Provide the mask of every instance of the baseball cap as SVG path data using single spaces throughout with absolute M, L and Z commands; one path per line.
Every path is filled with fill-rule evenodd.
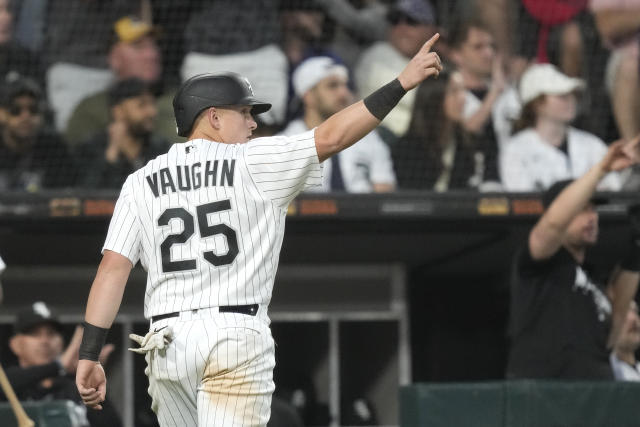
M 526 104 L 541 95 L 549 94 L 554 95 L 560 95 L 565 94 L 584 88 L 584 81 L 580 79 L 567 76 L 561 72 L 554 66 L 550 64 L 533 64 L 526 70 L 521 79 L 520 84 L 520 97 L 523 104 Z
M 389 10 L 388 20 L 392 22 L 397 22 L 398 16 L 403 15 L 410 18 L 420 24 L 429 25 L 434 25 L 436 22 L 436 13 L 431 3 L 427 0 L 398 0 L 394 6 Z
M 131 43 L 136 41 L 147 35 L 157 35 L 157 29 L 147 22 L 146 22 L 135 16 L 126 16 L 117 20 L 114 24 L 115 42 Z
M 297 96 L 301 97 L 309 90 L 318 84 L 322 80 L 331 76 L 336 76 L 348 78 L 348 69 L 343 65 L 338 63 L 332 58 L 324 56 L 312 57 L 304 61 L 297 67 L 293 73 L 292 78 L 294 90 Z
M 20 311 L 17 315 L 16 321 L 14 325 L 14 334 L 22 334 L 27 333 L 36 327 L 47 323 L 59 332 L 62 332 L 62 325 L 48 306 L 43 301 L 38 301 Z
M 559 194 L 575 180 L 572 179 L 568 179 L 562 180 L 556 182 L 552 185 L 543 193 L 542 198 L 542 202 L 545 209 L 549 207 Z M 595 205 L 602 205 L 608 203 L 608 199 L 602 196 L 594 195 L 590 201 Z
M 134 98 L 146 93 L 152 93 L 150 86 L 139 78 L 131 78 L 118 81 L 111 86 L 108 91 L 108 98 L 109 106 L 112 107 L 119 104 L 123 101 L 130 98 Z
M 18 78 L 8 81 L 0 87 L 0 106 L 7 107 L 11 106 L 15 98 L 25 95 L 30 96 L 39 101 L 41 97 L 41 90 L 36 82 L 28 78 L 22 77 L 18 77 Z

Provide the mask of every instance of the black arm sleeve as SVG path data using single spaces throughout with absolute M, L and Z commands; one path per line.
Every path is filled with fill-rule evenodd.
M 6 375 L 14 390 L 17 396 L 20 398 L 22 393 L 28 389 L 36 386 L 41 381 L 46 378 L 57 377 L 60 373 L 60 366 L 56 361 L 48 364 L 26 368 L 22 368 L 18 366 L 14 366 L 6 369 Z M 7 400 L 4 394 L 0 389 L 0 398 Z

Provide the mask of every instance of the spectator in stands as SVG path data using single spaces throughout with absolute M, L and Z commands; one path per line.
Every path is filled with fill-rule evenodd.
M 293 88 L 292 73 L 302 62 L 311 57 L 330 57 L 339 63 L 344 63 L 343 59 L 333 50 L 331 45 L 335 31 L 335 26 L 333 20 L 329 19 L 320 3 L 315 0 L 284 0 L 279 3 L 279 17 L 281 36 L 281 46 L 288 60 L 289 76 L 289 81 L 287 97 L 287 110 L 285 123 L 300 116 L 302 108 Z
M 119 417 L 112 405 L 106 401 L 101 412 L 85 408 L 75 386 L 75 372 L 78 361 L 78 354 L 82 336 L 82 327 L 77 327 L 67 347 L 64 349 L 63 326 L 44 302 L 36 302 L 18 313 L 14 329 L 14 333 L 9 342 L 9 347 L 18 359 L 18 366 L 13 366 L 6 369 L 7 376 L 19 400 L 70 400 L 78 404 L 77 412 L 83 413 L 86 409 L 86 416 L 91 426 L 117 427 L 122 425 Z M 101 363 L 105 363 L 114 348 L 112 344 L 107 344 L 100 356 Z M 0 392 L 0 397 L 5 400 L 5 396 Z
M 363 98 L 367 96 L 382 85 L 391 80 L 402 70 L 413 56 L 420 48 L 436 31 L 436 17 L 433 8 L 428 0 L 399 0 L 389 11 L 387 18 L 390 24 L 387 36 L 387 40 L 375 43 L 368 49 L 363 52 L 355 69 L 355 80 L 358 90 L 358 95 Z M 390 141 L 403 136 L 408 128 L 412 113 L 415 96 L 415 91 L 411 91 L 405 95 L 398 105 L 393 109 L 381 123 L 381 130 Z
M 80 101 L 87 97 L 108 87 L 114 76 L 108 66 L 108 56 L 113 22 L 123 16 L 140 13 L 140 0 L 113 0 L 109 1 L 87 0 L 70 0 L 60 1 L 46 0 L 48 4 L 45 22 L 45 36 L 42 54 L 48 67 L 46 74 L 48 99 L 55 113 L 56 129 L 61 132 L 65 130 L 70 116 Z
M 304 106 L 304 117 L 290 123 L 281 134 L 288 135 L 300 134 L 314 128 L 334 114 L 346 107 L 354 101 L 353 95 L 348 87 L 348 73 L 345 66 L 337 63 L 331 58 L 318 56 L 307 59 L 297 67 L 293 74 L 293 83 L 296 94 L 301 98 Z M 373 131 L 363 137 L 359 143 L 353 145 L 324 163 L 323 184 L 317 191 L 378 192 L 388 192 L 395 188 L 395 178 L 389 149 L 374 130 Z
M 354 2 L 347 0 L 314 0 L 318 5 L 322 7 L 327 17 L 336 23 L 331 49 L 341 58 L 343 58 L 348 68 L 354 68 L 356 60 L 361 51 L 372 43 L 385 40 L 389 27 L 389 23 L 386 17 L 389 7 L 388 3 L 380 0 L 372 0 L 361 2 Z
M 451 56 L 463 77 L 463 83 L 466 89 L 466 97 L 464 117 L 464 128 L 476 137 L 478 152 L 484 163 L 484 179 L 486 189 L 499 189 L 499 185 L 491 187 L 488 183 L 499 183 L 498 157 L 499 149 L 508 139 L 511 133 L 511 121 L 517 117 L 520 106 L 515 89 L 508 84 L 501 58 L 497 56 L 492 35 L 483 22 L 472 18 L 455 25 L 451 34 Z
M 565 0 L 519 0 L 520 30 L 516 32 L 516 38 L 521 37 L 519 53 L 540 63 L 553 63 L 564 73 L 572 77 L 580 77 L 584 75 L 582 68 L 585 63 L 585 41 L 581 26 L 585 25 L 582 16 L 587 15 L 586 11 L 588 0 L 573 0 L 569 2 Z
M 587 249 L 598 241 L 598 215 L 595 205 L 604 201 L 593 197 L 599 182 L 609 173 L 627 168 L 638 161 L 638 137 L 633 144 L 612 143 L 602 159 L 577 180 L 560 181 L 551 186 L 543 196 L 543 203 L 546 209 L 529 234 L 526 244 L 516 253 L 511 274 L 511 297 L 509 331 L 511 342 L 507 371 L 507 378 L 538 378 L 574 380 L 614 379 L 608 355 L 617 341 L 631 302 L 635 296 L 640 276 L 640 229 L 634 230 L 627 253 L 616 268 L 608 281 L 591 269 L 585 259 Z
M 438 191 L 446 191 L 452 189 L 477 189 L 482 181 L 484 174 L 483 164 L 477 161 L 472 136 L 465 131 L 463 125 L 464 116 L 465 92 L 461 73 L 450 66 L 446 66 L 437 79 L 420 85 L 417 90 L 412 118 L 406 135 L 392 146 L 394 167 L 399 187 L 403 189 L 420 189 Z
M 639 73 L 638 66 L 640 58 L 639 40 L 640 30 L 640 0 L 590 0 L 590 8 L 594 15 L 599 33 L 604 41 L 612 50 L 608 63 L 605 83 L 610 93 L 614 115 L 619 133 L 623 139 L 629 140 L 640 132 L 640 104 L 638 100 L 640 96 Z
M 150 25 L 131 16 L 125 16 L 114 23 L 114 42 L 109 54 L 109 65 L 116 78 L 116 82 L 132 78 L 137 78 L 151 85 L 155 93 L 163 89 L 155 85 L 160 83 L 162 69 L 160 52 L 155 39 L 156 30 Z M 75 148 L 80 143 L 108 125 L 110 119 L 109 108 L 110 110 L 108 88 L 84 99 L 80 102 L 69 120 L 65 135 L 68 143 Z M 179 140 L 176 133 L 172 106 L 173 90 L 166 90 L 165 93 L 159 94 L 157 100 L 157 125 L 156 132 L 172 142 Z
M 160 154 L 166 152 L 169 143 L 162 137 L 154 133 L 155 129 L 154 125 L 157 114 L 156 100 L 149 85 L 140 79 L 132 78 L 117 82 L 109 89 L 110 122 L 105 128 L 85 141 L 78 149 L 78 164 L 82 164 L 80 176 L 78 183 L 81 187 L 118 189 L 122 186 L 127 176 Z
M 24 190 L 32 192 L 44 189 L 65 187 L 71 185 L 75 177 L 76 168 L 64 144 L 59 137 L 45 126 L 43 114 L 44 104 L 41 91 L 35 82 L 25 78 L 20 78 L 4 85 L 0 90 L 0 190 Z
M 42 71 L 40 62 L 37 56 L 25 47 L 16 42 L 13 37 L 13 15 L 14 9 L 12 0 L 0 0 L 0 81 L 5 81 L 8 79 L 15 79 L 21 76 L 32 78 L 40 84 L 42 83 Z
M 576 120 L 576 127 L 593 133 L 606 140 L 618 138 L 615 127 L 611 125 L 611 109 L 609 94 L 603 84 L 609 53 L 604 46 L 596 28 L 596 22 L 587 7 L 588 0 L 520 0 L 512 3 L 521 10 L 515 17 L 517 31 L 513 32 L 516 42 L 518 59 L 522 65 L 534 63 L 552 63 L 564 74 L 583 79 L 589 88 L 579 99 L 579 114 Z M 511 64 L 517 63 L 514 59 Z M 525 71 L 526 66 L 520 73 Z
M 279 7 L 280 24 L 283 50 L 292 69 L 306 59 L 313 56 L 335 56 L 329 51 L 328 46 L 334 32 L 330 30 L 328 23 L 330 22 L 320 4 L 314 0 L 281 0 Z
M 640 381 L 640 363 L 637 361 L 635 353 L 640 347 L 640 318 L 638 315 L 638 307 L 636 302 L 632 300 L 618 339 L 610 356 L 610 361 L 615 380 L 632 381 Z
M 516 133 L 503 149 L 500 160 L 502 181 L 506 191 L 539 191 L 547 188 L 557 180 L 580 177 L 601 160 L 607 149 L 603 141 L 594 135 L 569 126 L 576 116 L 576 90 L 583 88 L 582 80 L 568 77 L 549 64 L 537 64 L 530 67 L 524 74 L 520 83 L 520 96 L 524 105 L 519 119 L 514 127 Z M 621 186 L 621 179 L 618 173 L 612 173 L 600 182 L 599 190 L 619 190 Z
M 257 96 L 271 100 L 273 106 L 269 112 L 260 115 L 260 120 L 266 125 L 275 126 L 284 124 L 287 103 L 288 66 L 286 56 L 279 45 L 280 33 L 278 22 L 278 8 L 279 0 L 218 0 L 214 2 L 207 2 L 203 8 L 194 10 L 185 31 L 185 48 L 187 52 L 181 68 L 181 76 L 183 81 L 198 74 L 233 70 L 249 79 Z

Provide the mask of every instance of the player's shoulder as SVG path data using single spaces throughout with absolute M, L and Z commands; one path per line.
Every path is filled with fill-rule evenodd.
M 263 146 L 286 146 L 292 143 L 310 141 L 314 140 L 315 128 L 310 130 L 306 129 L 302 129 L 301 132 L 296 132 L 290 135 L 279 134 L 271 136 L 254 138 L 245 145 L 250 149 Z
M 159 170 L 164 167 L 169 163 L 169 158 L 172 154 L 172 151 L 175 151 L 177 143 L 173 144 L 167 152 L 158 155 L 154 158 L 150 159 L 146 164 L 135 171 L 131 173 L 127 179 L 130 183 L 130 185 L 135 186 L 137 184 L 142 185 L 143 177 L 148 175 Z

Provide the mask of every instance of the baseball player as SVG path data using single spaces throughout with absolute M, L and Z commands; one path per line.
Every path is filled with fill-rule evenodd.
M 145 354 L 152 406 L 161 426 L 266 426 L 273 391 L 274 345 L 269 328 L 268 307 L 278 262 L 288 204 L 306 187 L 320 185 L 322 177 L 321 162 L 357 141 L 376 127 L 407 91 L 442 69 L 438 55 L 429 51 L 438 38 L 437 34 L 425 44 L 398 77 L 363 100 L 337 113 L 315 128 L 300 135 L 250 139 L 256 123 L 251 115 L 266 112 L 271 105 L 255 98 L 248 80 L 234 73 L 198 75 L 184 82 L 174 98 L 174 109 L 179 136 L 188 136 L 188 142 L 175 145 L 126 179 L 117 202 L 103 249 L 103 257 L 89 294 L 76 381 L 85 405 L 99 410 L 105 397 L 106 378 L 97 357 L 119 308 L 130 270 L 139 260 L 148 273 L 144 312 L 151 325 L 146 337 L 132 336 L 141 346 L 134 351 Z

